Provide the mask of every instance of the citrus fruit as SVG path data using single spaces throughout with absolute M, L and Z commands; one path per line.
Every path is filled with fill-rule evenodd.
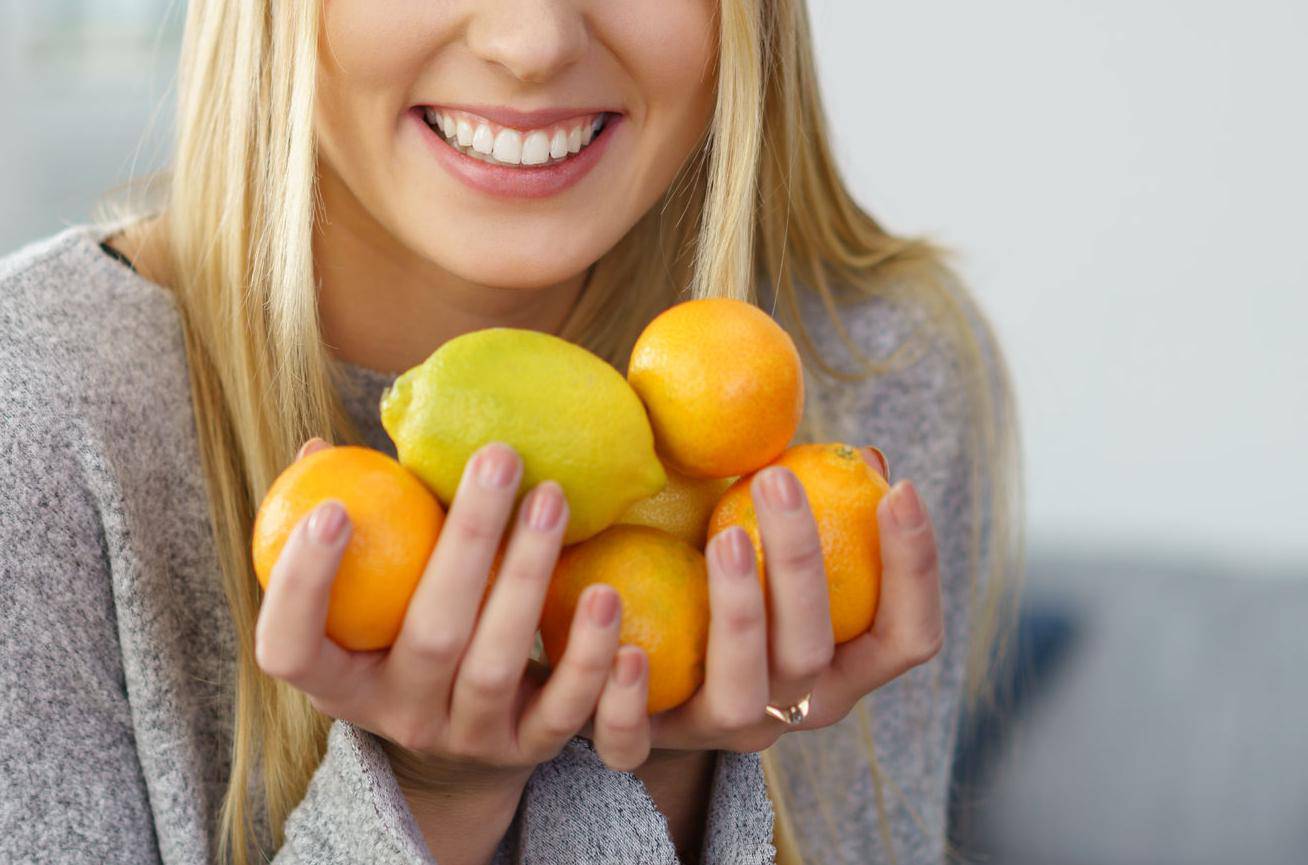
M 879 598 L 881 564 L 876 507 L 890 487 L 884 478 L 866 463 L 857 448 L 838 443 L 795 445 L 772 463 L 792 470 L 806 492 L 819 534 L 828 589 L 834 641 L 841 644 L 870 628 Z M 709 538 L 734 524 L 744 528 L 752 540 L 765 598 L 767 594 L 764 555 L 750 489 L 753 475 L 740 478 L 721 498 L 710 519 Z
M 266 589 L 275 563 L 295 524 L 325 499 L 335 499 L 344 504 L 352 529 L 332 586 L 326 626 L 327 635 L 344 648 L 361 652 L 391 646 L 400 629 L 408 603 L 419 581 L 443 524 L 444 512 L 434 495 L 398 462 L 380 451 L 354 446 L 327 447 L 299 459 L 286 468 L 271 485 L 256 514 L 252 540 L 253 563 L 260 585 Z
M 704 681 L 709 615 L 707 572 L 704 557 L 698 550 L 664 532 L 644 526 L 615 525 L 587 541 L 564 550 L 557 565 L 545 601 L 540 628 L 544 651 L 551 664 L 557 664 L 564 654 L 571 624 L 581 592 L 589 585 L 602 582 L 614 587 L 621 599 L 620 642 L 643 648 L 648 660 L 647 711 L 652 714 L 669 709 L 689 699 Z
M 628 379 L 648 409 L 658 451 L 671 466 L 692 477 L 727 477 L 746 474 L 766 465 L 785 449 L 798 427 L 804 402 L 801 359 L 791 338 L 769 315 L 750 303 L 722 298 L 689 301 L 673 306 L 654 318 L 638 338 L 629 362 Z
M 619 517 L 618 524 L 644 525 L 662 530 L 701 550 L 704 548 L 709 517 L 717 501 L 735 478 L 690 478 L 665 465 L 668 481 L 662 490 L 653 496 L 636 502 Z
M 420 477 L 447 506 L 452 501 L 467 459 L 480 447 L 494 440 L 515 448 L 524 463 L 521 492 L 548 478 L 560 483 L 571 511 L 563 542 L 570 544 L 592 536 L 611 524 L 631 503 L 660 491 L 667 478 L 654 450 L 652 432 L 643 405 L 619 372 L 596 355 L 553 335 L 513 328 L 491 328 L 465 334 L 445 343 L 421 364 L 401 374 L 383 394 L 380 407 L 383 425 L 395 444 L 400 462 Z

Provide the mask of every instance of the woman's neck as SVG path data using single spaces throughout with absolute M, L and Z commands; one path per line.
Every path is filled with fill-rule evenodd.
M 314 256 L 319 285 L 318 309 L 323 338 L 336 358 L 378 370 L 399 372 L 422 362 L 442 343 L 463 333 L 492 326 L 523 327 L 557 333 L 578 298 L 586 275 L 580 274 L 564 283 L 539 289 L 498 288 L 471 283 L 437 266 L 408 249 L 376 222 L 332 172 L 324 172 L 320 184 L 326 215 L 314 237 Z

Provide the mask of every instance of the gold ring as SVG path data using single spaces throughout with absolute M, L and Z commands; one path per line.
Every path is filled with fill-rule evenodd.
M 765 709 L 768 715 L 790 726 L 798 725 L 805 719 L 809 711 L 812 692 L 808 692 L 797 704 L 786 707 L 779 707 L 770 703 L 766 705 Z

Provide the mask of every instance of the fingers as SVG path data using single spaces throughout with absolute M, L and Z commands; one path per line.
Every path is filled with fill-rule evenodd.
M 709 577 L 710 615 L 705 681 L 690 701 L 670 711 L 657 714 L 651 720 L 652 737 L 661 747 L 686 748 L 716 746 L 704 738 L 706 734 L 735 742 L 737 734 L 765 720 L 764 707 L 772 696 L 768 664 L 768 629 L 762 593 L 756 570 L 755 553 L 746 531 L 732 526 L 711 538 L 706 551 Z M 782 683 L 778 688 L 795 687 Z
M 596 710 L 592 736 L 596 752 L 608 767 L 620 771 L 631 771 L 643 764 L 648 757 L 650 749 L 650 725 L 647 711 L 648 665 L 645 653 L 637 646 L 625 645 L 619 649 Z
M 617 592 L 607 584 L 595 584 L 582 591 L 570 629 L 564 655 L 552 671 L 550 677 L 525 710 L 519 725 L 518 739 L 521 752 L 538 762 L 551 759 L 589 718 L 603 690 L 619 645 L 621 602 Z
M 536 487 L 524 500 L 498 576 L 456 674 L 451 706 L 451 735 L 458 741 L 485 735 L 488 729 L 507 724 L 534 641 L 549 580 L 558 556 L 567 519 L 567 504 L 559 484 L 547 481 Z
M 871 630 L 839 647 L 830 670 L 836 684 L 852 701 L 937 655 L 943 643 L 944 629 L 937 548 L 933 527 L 914 486 L 907 480 L 898 482 L 883 499 L 877 509 L 883 567 L 881 597 Z
M 433 553 L 416 588 L 388 662 L 396 680 L 414 692 L 429 695 L 428 712 L 446 712 L 456 666 L 474 629 L 487 575 L 514 502 L 523 464 L 510 447 L 496 443 L 484 446 L 469 460 Z
M 765 556 L 768 600 L 768 626 L 771 631 L 770 662 L 771 700 L 796 700 L 806 694 L 833 657 L 833 636 L 822 551 L 818 531 L 805 494 L 793 472 L 780 466 L 760 470 L 751 486 Z
M 320 450 L 331 448 L 330 444 L 320 437 L 314 436 L 305 442 L 298 451 L 295 458 L 296 461 Z
M 763 597 L 756 571 L 754 550 L 747 534 L 740 527 L 733 527 L 714 536 L 708 546 L 707 554 L 711 611 L 705 681 L 700 693 L 703 698 L 702 713 L 706 722 L 726 732 L 743 729 L 764 717 L 764 707 L 769 700 L 768 639 Z
M 360 667 L 371 661 L 373 656 L 347 652 L 324 635 L 332 582 L 351 533 L 348 515 L 340 502 L 328 500 L 295 525 L 272 570 L 256 623 L 255 636 L 256 661 L 265 672 L 311 695 L 321 710 L 340 718 L 358 689 Z
M 915 487 L 907 480 L 895 485 L 878 507 L 878 518 L 882 540 L 883 580 L 888 573 L 883 599 L 891 611 L 874 621 L 873 631 L 884 644 L 894 648 L 913 666 L 927 661 L 939 651 L 944 631 L 937 546 L 932 525 Z

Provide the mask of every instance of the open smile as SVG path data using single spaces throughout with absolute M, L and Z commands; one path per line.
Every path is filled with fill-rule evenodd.
M 438 158 L 460 180 L 478 190 L 501 197 L 536 198 L 554 194 L 576 183 L 597 163 L 623 116 L 611 111 L 523 113 L 493 109 L 480 113 L 468 109 L 430 105 L 416 106 L 410 112 L 436 148 Z

